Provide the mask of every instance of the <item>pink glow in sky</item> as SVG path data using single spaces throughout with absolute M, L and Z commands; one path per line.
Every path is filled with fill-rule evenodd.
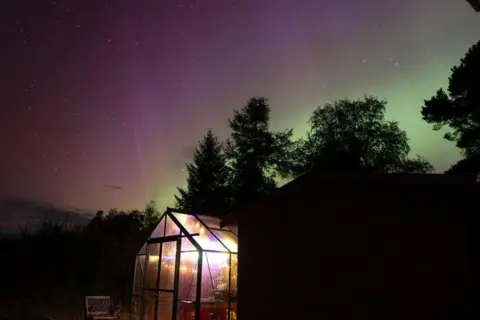
M 408 131 L 414 152 L 424 155 L 442 171 L 458 159 L 458 152 L 427 124 L 421 120 L 420 111 L 423 101 L 446 83 L 450 69 L 480 37 L 480 18 L 465 1 L 455 0 L 357 1 L 319 0 L 166 0 L 162 1 L 130 0 L 70 0 L 60 1 L 17 0 L 1 3 L 2 25 L 7 31 L 2 52 L 2 103 L 0 119 L 0 143 L 3 155 L 0 170 L 0 197 L 21 196 L 54 204 L 89 210 L 116 208 L 141 208 L 151 199 L 157 200 L 159 207 L 172 206 L 175 187 L 184 183 L 185 175 L 183 169 L 199 139 L 210 127 L 223 138 L 227 135 L 227 118 L 251 96 L 262 95 L 269 98 L 272 106 L 272 127 L 277 128 L 293 127 L 299 137 L 307 130 L 306 121 L 315 107 L 331 100 L 373 94 L 389 101 L 388 117 L 399 121 L 402 128 Z

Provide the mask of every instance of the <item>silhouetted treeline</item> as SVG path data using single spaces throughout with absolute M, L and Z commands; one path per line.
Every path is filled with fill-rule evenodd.
M 155 225 L 159 215 L 155 208 L 154 203 L 150 203 L 144 212 L 134 211 L 127 213 L 112 209 L 105 215 L 100 211 L 85 227 L 68 227 L 64 223 L 45 221 L 36 229 L 30 231 L 23 228 L 20 239 L 0 239 L 0 252 L 2 268 L 2 279 L 0 287 L 0 316 L 18 316 L 32 314 L 72 319 L 73 316 L 83 316 L 84 295 L 110 295 L 128 309 L 131 291 L 134 257 L 150 233 L 151 228 Z
M 478 174 L 480 171 L 480 41 L 471 47 L 460 61 L 459 65 L 453 67 L 448 82 L 447 90 L 439 89 L 431 99 L 425 101 L 421 111 L 424 120 L 434 125 L 434 130 L 449 129 L 444 135 L 445 140 L 454 142 L 461 151 L 463 159 L 451 167 L 448 173 L 465 174 Z
M 234 111 L 233 117 L 229 119 L 230 137 L 223 143 L 210 130 L 199 143 L 192 162 L 187 164 L 187 188 L 178 188 L 179 195 L 175 197 L 179 208 L 220 216 L 246 205 L 258 198 L 268 194 L 277 187 L 278 178 L 291 179 L 308 172 L 312 167 L 330 172 L 430 173 L 435 169 L 426 159 L 418 155 L 411 158 L 409 140 L 406 132 L 400 128 L 398 123 L 385 118 L 387 101 L 366 95 L 362 100 L 343 99 L 317 107 L 308 121 L 309 129 L 304 138 L 294 141 L 292 128 L 276 132 L 269 128 L 271 107 L 265 97 L 250 98 L 242 109 Z M 434 97 L 424 102 L 421 113 L 426 122 L 434 124 L 434 131 L 446 127 L 451 130 L 445 134 L 443 138 L 455 142 L 464 157 L 449 169 L 446 173 L 469 174 L 479 174 L 480 167 L 480 41 L 470 48 L 458 66 L 453 66 L 447 92 L 440 88 Z
M 398 123 L 385 119 L 386 101 L 365 95 L 364 99 L 353 100 L 345 99 L 324 105 L 315 109 L 309 121 L 309 129 L 305 138 L 293 141 L 293 129 L 277 132 L 269 129 L 270 107 L 266 98 L 259 97 L 250 99 L 241 111 L 234 111 L 234 116 L 229 122 L 231 133 L 230 137 L 224 144 L 209 130 L 195 151 L 193 162 L 187 164 L 187 189 L 179 188 L 180 196 L 176 196 L 178 208 L 220 216 L 245 205 L 269 193 L 277 187 L 278 178 L 288 179 L 294 178 L 307 172 L 314 167 L 330 172 L 375 172 L 392 173 L 396 172 L 425 173 L 433 171 L 433 166 L 423 158 L 418 156 L 411 158 L 409 142 L 406 132 L 400 129 Z

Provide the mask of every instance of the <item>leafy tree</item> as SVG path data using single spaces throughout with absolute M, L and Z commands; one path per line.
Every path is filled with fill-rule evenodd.
M 126 212 L 111 208 L 106 215 L 100 210 L 86 227 L 74 227 L 63 221 L 42 221 L 37 228 L 29 229 L 23 228 L 19 239 L 0 240 L 0 261 L 6 261 L 4 273 L 11 276 L 3 278 L 0 293 L 4 302 L 0 307 L 2 315 L 9 315 L 13 318 L 25 318 L 25 312 L 36 314 L 48 314 L 55 318 L 74 318 L 82 315 L 84 295 L 103 294 L 111 295 L 114 300 L 125 305 L 130 304 L 134 263 L 136 254 L 147 238 L 151 231 L 146 222 L 157 223 L 159 216 L 154 202 L 150 202 L 143 213 L 137 210 Z
M 477 175 L 480 171 L 480 154 L 476 154 L 478 155 L 471 155 L 463 159 L 462 159 L 455 164 L 450 167 L 445 173 L 448 174 L 462 174 Z
M 434 125 L 434 130 L 439 130 L 446 126 L 452 130 L 445 134 L 444 138 L 455 143 L 457 147 L 461 149 L 464 158 L 472 158 L 468 161 L 468 165 L 464 162 L 460 163 L 453 168 L 453 171 L 458 172 L 473 173 L 480 172 L 480 162 L 475 160 L 480 153 L 480 40 L 470 48 L 462 59 L 459 65 L 452 68 L 447 91 L 442 88 L 437 91 L 435 96 L 430 99 L 425 101 L 422 110 L 422 115 L 424 120 Z
M 161 214 L 157 209 L 155 201 L 151 200 L 146 206 L 144 211 L 143 220 L 143 226 L 147 228 L 154 228 L 157 224 L 161 216 Z
M 260 97 L 254 97 L 249 100 L 241 110 L 235 110 L 233 118 L 228 121 L 231 129 L 231 137 L 227 141 L 226 155 L 228 163 L 232 170 L 230 178 L 234 196 L 234 208 L 244 205 L 260 196 L 267 194 L 276 187 L 275 178 L 284 173 L 290 162 L 289 153 L 293 145 L 291 141 L 292 130 L 287 130 L 280 132 L 274 132 L 269 129 L 270 113 L 270 107 L 266 98 Z
M 431 164 L 424 158 L 418 155 L 416 157 L 408 159 L 405 160 L 403 164 L 399 169 L 400 172 L 413 173 L 421 173 L 423 174 L 432 173 L 435 169 L 432 164 Z
M 177 207 L 184 210 L 198 212 L 216 216 L 220 216 L 228 210 L 230 200 L 227 186 L 228 176 L 229 175 L 222 143 L 218 139 L 209 129 L 202 141 L 199 142 L 199 146 L 195 150 L 193 162 L 186 165 L 188 174 L 187 179 L 187 189 L 177 188 L 180 195 L 176 197 Z
M 397 122 L 389 121 L 385 119 L 386 102 L 367 95 L 363 100 L 352 100 L 346 99 L 327 104 L 316 109 L 309 121 L 310 129 L 306 139 L 297 142 L 296 165 L 292 167 L 292 173 L 296 175 L 302 174 L 315 166 L 327 171 L 345 171 L 356 172 L 360 171 L 375 172 L 416 172 L 423 173 L 433 171 L 433 167 L 424 159 L 418 156 L 414 158 L 408 158 L 410 149 L 406 132 L 400 129 Z

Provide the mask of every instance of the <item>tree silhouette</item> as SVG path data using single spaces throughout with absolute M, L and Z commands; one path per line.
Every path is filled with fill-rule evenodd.
M 13 318 L 30 314 L 37 315 L 48 315 L 54 318 L 72 318 L 82 316 L 83 310 L 83 300 L 85 295 L 106 294 L 124 305 L 130 304 L 133 268 L 136 254 L 153 229 L 146 226 L 148 220 L 154 225 L 154 218 L 158 222 L 158 212 L 148 208 L 156 208 L 152 201 L 143 212 L 137 210 L 126 212 L 111 208 L 106 215 L 100 210 L 86 227 L 70 226 L 64 221 L 42 221 L 36 229 L 21 228 L 21 239 L 0 239 L 0 260 L 5 262 L 2 270 L 6 276 L 2 281 L 0 292 L 3 304 L 0 305 L 1 316 L 9 315 Z M 147 218 L 149 209 L 152 213 L 151 218 Z
M 385 120 L 386 102 L 367 95 L 363 100 L 352 100 L 346 99 L 327 104 L 316 109 L 309 121 L 310 127 L 307 138 L 297 142 L 297 149 L 295 157 L 296 165 L 292 167 L 292 174 L 297 175 L 302 174 L 315 166 L 327 171 L 360 172 L 381 172 L 385 173 L 400 172 L 416 172 L 423 173 L 433 171 L 433 167 L 424 159 L 418 156 L 412 159 L 408 158 L 410 149 L 406 132 L 400 129 L 397 122 Z
M 155 201 L 151 200 L 146 206 L 143 215 L 138 215 L 143 218 L 141 222 L 142 222 L 143 226 L 144 227 L 148 229 L 150 228 L 154 228 L 157 224 L 160 218 L 161 214 L 158 210 Z
M 274 132 L 269 129 L 270 113 L 270 107 L 266 98 L 260 97 L 254 97 L 249 100 L 241 110 L 235 110 L 233 118 L 229 120 L 231 135 L 227 141 L 226 154 L 228 163 L 232 170 L 230 180 L 234 196 L 234 207 L 240 207 L 263 195 L 267 194 L 276 187 L 275 178 L 284 172 L 289 163 L 289 151 L 293 145 L 291 141 L 292 130 L 286 130 L 282 132 Z
M 476 154 L 478 155 L 471 155 L 463 159 L 462 159 L 455 164 L 450 167 L 445 173 L 448 174 L 462 174 L 477 175 L 480 171 L 479 162 L 480 164 L 480 154 Z
M 422 110 L 422 115 L 424 120 L 429 123 L 434 124 L 434 130 L 439 130 L 445 126 L 449 127 L 452 130 L 444 135 L 444 138 L 450 141 L 455 142 L 457 147 L 461 149 L 462 153 L 465 158 L 472 158 L 466 166 L 464 161 L 452 170 L 456 172 L 473 173 L 480 172 L 480 162 L 475 160 L 480 153 L 480 40 L 470 48 L 462 59 L 459 65 L 452 67 L 447 92 L 442 88 L 437 91 L 435 96 L 430 99 L 425 101 Z
M 193 162 L 186 165 L 188 174 L 187 179 L 187 189 L 178 188 L 179 196 L 175 196 L 177 207 L 184 210 L 202 213 L 216 216 L 220 216 L 228 211 L 230 200 L 230 195 L 227 186 L 228 177 L 229 173 L 227 168 L 223 146 L 210 129 L 200 142 L 195 151 Z

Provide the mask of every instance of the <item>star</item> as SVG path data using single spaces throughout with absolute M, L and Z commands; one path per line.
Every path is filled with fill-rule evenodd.
M 186 169 L 177 159 L 183 147 L 195 144 L 204 128 L 213 127 L 223 139 L 229 134 L 227 121 L 233 109 L 241 108 L 250 95 L 266 95 L 272 103 L 272 124 L 294 129 L 300 138 L 308 129 L 307 122 L 312 110 L 328 101 L 355 97 L 360 92 L 377 95 L 388 100 L 387 115 L 397 121 L 411 138 L 412 153 L 422 153 L 442 171 L 454 162 L 455 146 L 434 149 L 445 141 L 418 116 L 423 100 L 446 83 L 448 70 L 461 58 L 462 50 L 478 40 L 474 32 L 465 32 L 465 26 L 478 25 L 478 16 L 468 15 L 448 1 L 438 1 L 434 18 L 423 13 L 432 11 L 423 1 L 404 2 L 398 11 L 376 0 L 349 8 L 356 14 L 349 15 L 338 1 L 284 1 L 272 10 L 267 1 L 206 1 L 194 0 L 150 1 L 145 5 L 138 5 L 138 1 L 92 0 L 25 0 L 21 1 L 4 1 L 11 20 L 5 48 L 9 51 L 2 66 L 8 75 L 4 105 L 9 106 L 9 112 L 0 115 L 0 135 L 19 142 L 6 144 L 8 166 L 14 168 L 6 179 L 0 179 L 0 191 L 2 181 L 14 181 L 16 189 L 35 195 L 43 193 L 54 202 L 75 201 L 94 210 L 111 206 L 142 206 L 142 200 L 157 194 L 140 194 L 139 189 L 162 190 L 161 198 L 171 199 L 176 186 L 184 181 Z M 109 200 L 95 194 L 89 195 L 80 190 L 94 189 L 99 180 L 118 177 L 137 189 L 123 199 Z M 67 173 L 72 181 L 62 180 L 62 194 L 57 194 L 58 181 L 49 181 L 48 175 Z M 414 92 L 398 92 L 408 88 L 402 84 L 414 81 L 422 82 L 409 88 Z M 30 167 L 28 171 L 19 169 L 28 155 Z M 300 110 L 293 112 L 287 107 L 292 103 Z M 81 154 L 83 163 L 73 163 Z M 115 166 L 104 165 L 115 158 Z M 436 77 L 419 77 L 432 72 Z M 261 24 L 249 22 L 261 17 Z M 213 116 L 198 118 L 199 113 Z M 39 181 L 30 184 L 23 181 Z

